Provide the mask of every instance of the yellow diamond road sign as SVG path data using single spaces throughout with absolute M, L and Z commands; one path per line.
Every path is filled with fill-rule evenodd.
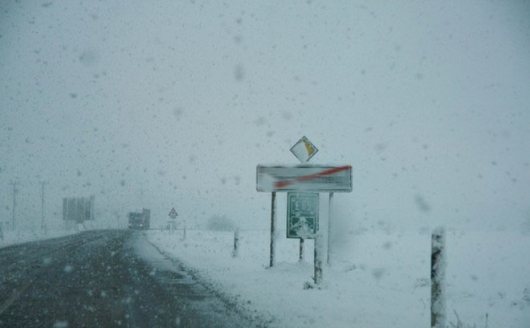
M 318 149 L 304 136 L 291 148 L 291 152 L 299 159 L 301 163 L 305 163 L 309 161 L 318 151 Z

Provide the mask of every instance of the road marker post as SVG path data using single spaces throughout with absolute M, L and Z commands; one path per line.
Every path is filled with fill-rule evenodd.
M 233 248 L 232 257 L 235 258 L 238 256 L 239 248 L 239 228 L 236 228 L 234 231 L 234 237 Z
M 445 302 L 445 271 L 446 265 L 445 242 L 445 231 L 443 227 L 438 227 L 432 232 L 431 249 L 431 328 L 444 328 L 445 326 L 446 313 Z
M 303 262 L 304 260 L 304 238 L 300 238 L 299 247 L 299 262 Z

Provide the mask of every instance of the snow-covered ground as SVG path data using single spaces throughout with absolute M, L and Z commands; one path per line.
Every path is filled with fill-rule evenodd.
M 269 235 L 267 231 L 241 231 L 238 257 L 232 257 L 234 234 L 230 232 L 188 231 L 184 241 L 182 232 L 150 231 L 146 233 L 148 240 L 169 256 L 177 258 L 233 301 L 271 321 L 272 327 L 430 327 L 430 260 L 431 238 L 429 233 L 403 233 L 369 232 L 352 236 L 333 246 L 331 265 L 325 267 L 323 289 L 304 289 L 304 283 L 313 281 L 313 241 L 306 241 L 304 262 L 298 262 L 298 240 L 286 239 L 280 234 L 277 239 L 276 266 L 269 268 Z M 528 255 L 530 248 L 530 236 L 515 232 L 480 232 L 468 233 L 448 231 L 446 235 L 447 255 L 446 288 L 447 327 L 456 327 L 459 319 L 464 327 L 501 327 L 530 328 L 530 263 Z
M 324 283 L 321 289 L 304 289 L 304 284 L 313 280 L 313 242 L 306 241 L 304 262 L 298 262 L 299 244 L 297 240 L 284 238 L 284 232 L 279 233 L 276 245 L 276 265 L 269 269 L 269 231 L 240 231 L 238 255 L 233 257 L 234 233 L 200 230 L 187 231 L 185 240 L 181 230 L 172 232 L 151 230 L 145 233 L 149 241 L 167 255 L 176 258 L 232 301 L 270 322 L 270 327 L 430 327 L 430 233 L 367 232 L 353 235 L 333 245 L 331 265 L 324 267 Z M 457 315 L 463 326 L 521 328 L 530 328 L 530 262 L 527 254 L 530 249 L 530 235 L 516 232 L 465 232 L 448 231 L 446 235 L 447 258 L 446 289 L 447 327 L 457 326 Z M 72 234 L 75 230 L 43 232 L 37 231 L 4 232 L 4 238 L 0 240 L 0 247 Z
M 0 248 L 16 244 L 54 238 L 60 237 L 77 233 L 76 231 L 72 229 L 68 230 L 50 230 L 49 231 L 35 230 L 3 231 L 3 238 L 0 238 Z

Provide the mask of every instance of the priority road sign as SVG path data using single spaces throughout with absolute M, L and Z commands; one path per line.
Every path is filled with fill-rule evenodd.
M 318 150 L 309 140 L 309 139 L 304 136 L 289 150 L 300 160 L 301 163 L 305 163 L 309 161 L 318 151 Z

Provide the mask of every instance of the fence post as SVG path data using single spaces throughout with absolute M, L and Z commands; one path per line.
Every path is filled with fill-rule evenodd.
M 302 262 L 304 261 L 304 239 L 302 238 L 300 238 L 299 249 L 299 261 Z
M 446 259 L 445 248 L 445 232 L 443 227 L 438 227 L 432 232 L 431 259 L 431 328 L 444 328 L 445 326 L 446 313 L 445 306 L 445 297 L 444 292 Z
M 234 257 L 234 258 L 238 256 L 239 240 L 239 230 L 238 228 L 234 230 L 234 242 L 233 247 L 232 257 Z

